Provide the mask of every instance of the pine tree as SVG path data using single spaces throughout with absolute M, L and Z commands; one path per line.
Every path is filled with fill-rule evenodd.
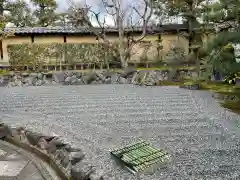
M 31 0 L 31 2 L 35 5 L 36 9 L 35 8 L 34 15 L 35 15 L 37 19 L 37 23 L 36 23 L 38 26 L 45 27 L 49 26 L 54 25 L 54 24 L 57 19 L 57 15 L 55 11 L 57 7 L 56 1 L 54 0 Z
M 207 44 L 206 49 L 206 59 L 208 60 L 208 64 L 212 64 L 211 71 L 217 71 L 223 74 L 223 75 L 227 75 L 238 72 L 240 71 L 240 63 L 236 63 L 236 56 L 235 51 L 233 45 L 240 43 L 240 28 L 239 30 L 240 22 L 239 18 L 240 16 L 240 0 L 220 0 L 220 1 L 212 4 L 207 7 L 209 10 L 208 16 L 204 18 L 209 20 L 211 24 L 213 24 L 216 28 L 216 36 Z
M 16 27 L 30 27 L 34 26 L 34 18 L 30 8 L 27 3 L 23 0 L 18 0 L 14 2 L 13 3 L 8 5 L 10 7 L 8 7 L 10 12 L 6 15 L 6 21 L 11 23 Z

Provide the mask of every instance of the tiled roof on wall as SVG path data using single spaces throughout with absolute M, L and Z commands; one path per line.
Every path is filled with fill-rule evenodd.
M 7 32 L 13 32 L 16 34 L 51 34 L 56 33 L 60 34 L 64 33 L 69 34 L 86 34 L 91 33 L 90 29 L 89 29 L 85 27 L 78 28 L 68 27 L 25 27 L 21 28 L 5 28 L 4 31 Z M 171 31 L 182 30 L 186 30 L 187 28 L 185 24 L 170 24 L 168 25 L 164 25 L 160 27 L 148 27 L 148 31 L 149 33 L 153 32 L 160 32 Z M 132 28 L 126 29 L 125 28 L 126 32 L 141 32 L 142 30 L 142 28 L 141 27 L 137 27 L 133 29 Z M 117 29 L 115 28 L 107 28 L 105 31 L 109 33 L 112 33 L 117 32 Z M 95 30 L 99 30 L 100 33 L 101 31 L 101 29 L 100 28 L 96 28 Z

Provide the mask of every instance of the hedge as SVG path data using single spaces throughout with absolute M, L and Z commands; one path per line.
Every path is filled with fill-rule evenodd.
M 84 44 L 68 44 L 70 43 L 62 44 L 58 43 L 44 44 L 36 44 L 18 44 L 8 45 L 7 50 L 8 50 L 10 65 L 26 65 L 39 66 L 47 64 L 53 62 L 57 64 L 61 61 L 65 63 L 73 65 L 79 63 L 103 63 L 107 60 L 114 60 L 117 56 L 116 52 L 113 52 L 113 50 L 108 48 L 104 48 L 104 44 L 92 44 L 88 43 Z

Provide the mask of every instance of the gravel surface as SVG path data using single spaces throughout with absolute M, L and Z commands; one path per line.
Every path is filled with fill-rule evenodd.
M 149 175 L 141 176 L 141 179 L 152 180 L 161 180 L 174 179 L 178 180 L 195 179 L 223 180 L 230 179 L 240 179 L 240 159 L 239 142 L 240 132 L 238 128 L 240 116 L 230 112 L 220 107 L 211 96 L 211 93 L 199 91 L 192 91 L 176 88 L 178 87 L 138 87 L 130 85 L 86 85 L 82 86 L 71 86 L 2 88 L 0 90 L 0 115 L 3 120 L 11 124 L 25 125 L 32 129 L 45 133 L 63 136 L 69 141 L 81 147 L 86 153 L 89 160 L 105 170 L 112 180 L 131 180 L 136 178 L 116 165 L 109 155 L 109 149 L 113 147 L 131 142 L 139 138 L 144 138 L 151 142 L 154 146 L 165 149 L 172 155 L 173 160 L 167 167 L 159 169 L 154 175 Z

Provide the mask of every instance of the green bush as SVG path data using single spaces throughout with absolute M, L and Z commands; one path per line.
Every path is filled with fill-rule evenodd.
M 110 58 L 114 59 L 114 56 L 117 56 L 116 52 L 112 49 L 107 48 L 107 49 L 103 47 L 103 44 L 92 44 L 88 43 L 84 44 L 68 44 L 70 43 L 62 44 L 58 43 L 46 44 L 36 44 L 18 44 L 8 45 L 7 49 L 9 54 L 10 62 L 11 65 L 31 65 L 36 67 L 53 62 L 57 64 L 61 61 L 65 63 L 73 65 L 77 63 L 104 63 L 106 58 L 108 63 L 111 61 Z

